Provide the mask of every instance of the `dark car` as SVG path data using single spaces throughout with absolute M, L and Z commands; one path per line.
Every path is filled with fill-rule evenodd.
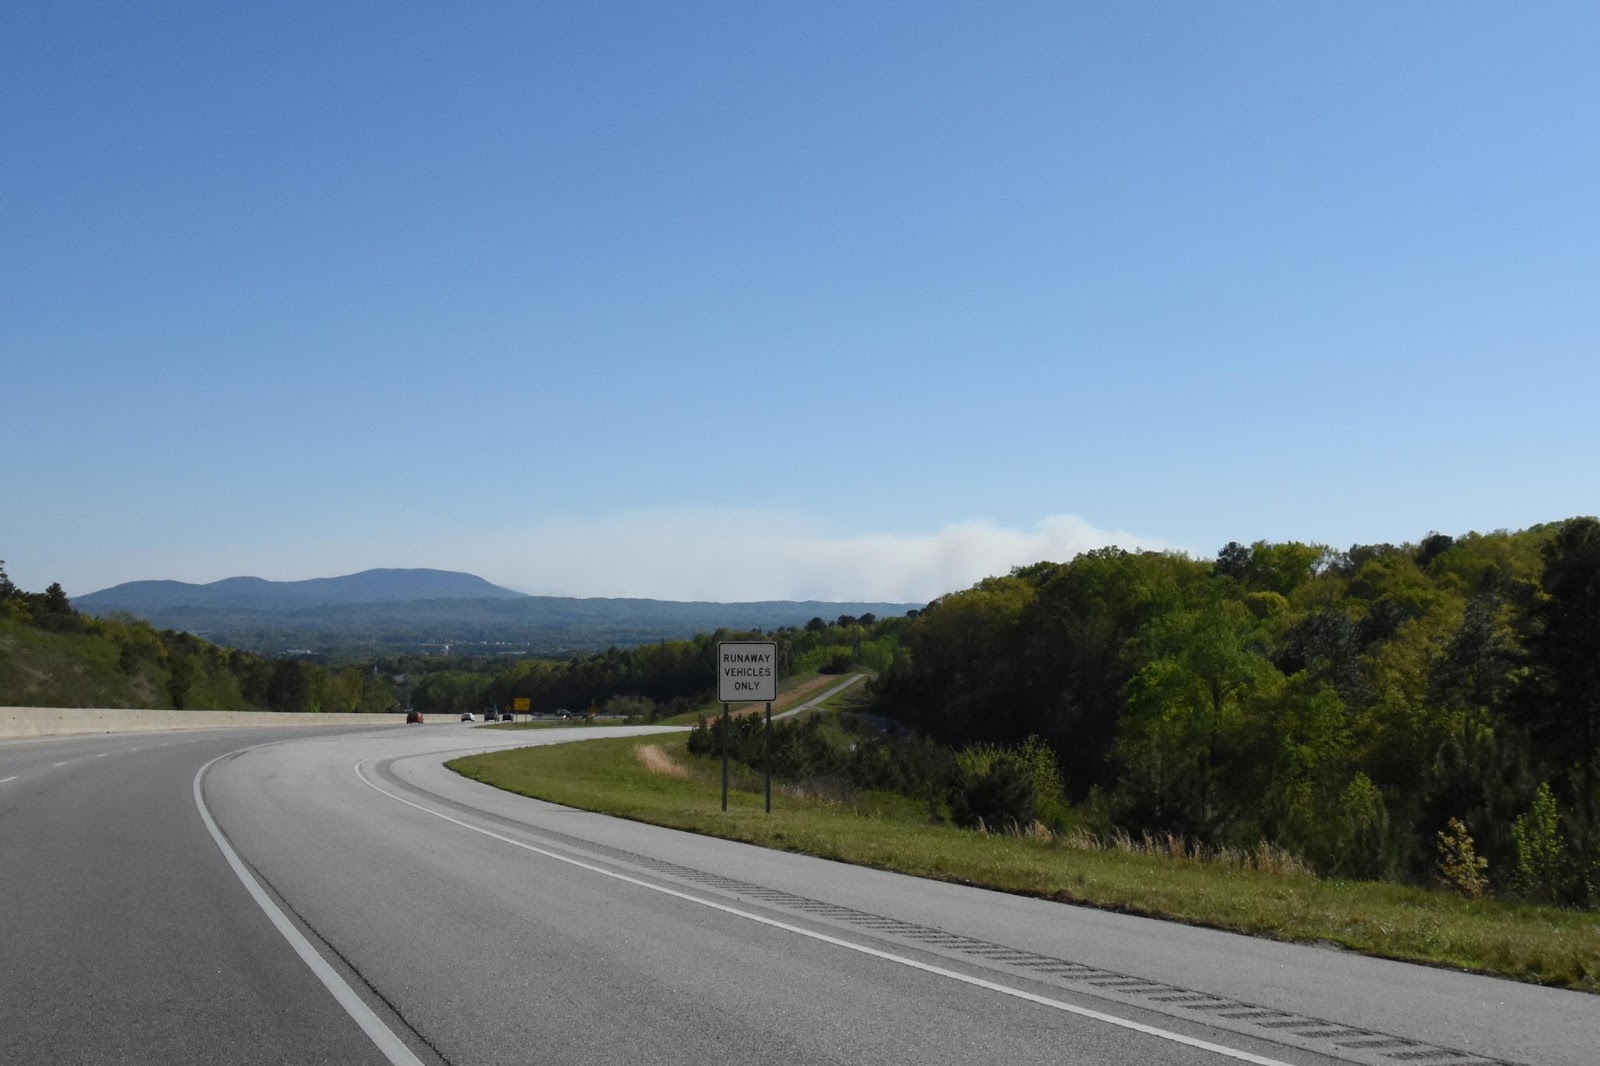
M 408 712 L 406 718 L 407 724 L 424 723 L 424 717 L 421 711 L 412 710 Z

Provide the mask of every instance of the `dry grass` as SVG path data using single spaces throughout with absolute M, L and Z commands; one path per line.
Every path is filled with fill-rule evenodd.
M 642 744 L 633 749 L 638 762 L 651 773 L 688 781 L 691 775 L 689 769 L 675 760 L 664 748 L 657 744 Z
M 1117 852 L 1124 854 L 1157 856 L 1180 862 L 1208 865 L 1294 878 L 1314 879 L 1315 873 L 1303 860 L 1276 844 L 1263 840 L 1252 848 L 1209 847 L 1176 834 L 1153 834 L 1146 832 L 1136 839 L 1123 830 L 1103 840 L 1080 826 L 1060 840 L 1067 847 L 1082 851 Z M 1055 839 L 1047 828 L 1037 823 L 1023 834 L 1035 839 Z

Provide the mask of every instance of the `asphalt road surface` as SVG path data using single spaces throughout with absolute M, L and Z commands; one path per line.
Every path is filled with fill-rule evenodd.
M 1260 1063 L 1460 1066 L 1600 1063 L 1600 998 L 928 882 L 629 823 L 497 792 L 441 768 L 453 754 L 627 732 L 623 728 L 502 732 L 449 724 L 340 733 L 233 731 L 0 743 L 0 1064 L 246 1064 L 811 1063 Z

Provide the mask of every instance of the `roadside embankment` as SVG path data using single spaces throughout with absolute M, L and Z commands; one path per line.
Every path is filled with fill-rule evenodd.
M 380 725 L 404 723 L 404 714 L 311 713 L 300 714 L 244 711 L 119 709 L 115 708 L 60 708 L 0 707 L 0 739 L 54 736 L 95 733 L 116 733 L 182 729 Z
M 690 755 L 684 734 L 608 739 L 498 751 L 449 761 L 446 766 L 472 779 L 537 799 L 653 824 L 918 876 L 1292 941 L 1337 946 L 1381 957 L 1423 962 L 1600 994 L 1600 921 L 1590 912 L 1462 896 L 1395 884 L 1316 879 L 1302 868 L 1265 869 L 1100 846 L 1080 838 L 980 833 L 932 821 L 926 803 L 893 794 L 865 792 L 850 797 L 779 784 L 773 812 L 765 813 L 761 778 L 751 767 L 737 767 L 726 813 L 720 810 L 719 760 Z

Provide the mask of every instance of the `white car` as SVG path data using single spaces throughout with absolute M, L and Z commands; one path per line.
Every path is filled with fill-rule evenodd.
M 460 720 L 463 722 L 474 722 L 478 721 L 474 713 L 467 711 L 469 712 L 463 712 Z

